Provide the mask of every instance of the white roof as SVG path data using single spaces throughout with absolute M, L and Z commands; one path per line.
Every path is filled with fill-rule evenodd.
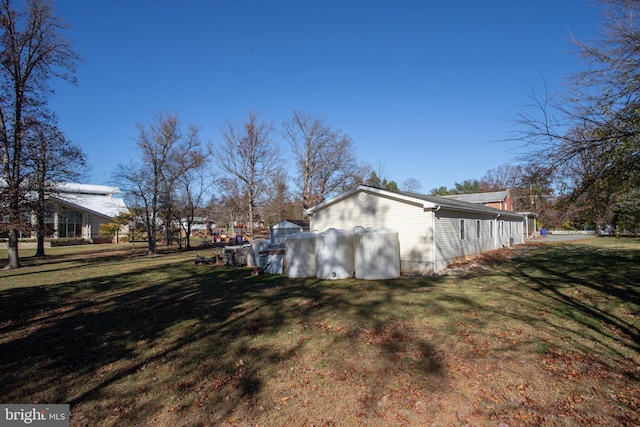
M 82 210 L 105 217 L 112 218 L 116 216 L 127 209 L 123 199 L 118 197 L 112 196 L 122 193 L 118 187 L 102 185 L 71 183 L 54 183 L 56 191 L 50 196 L 67 204 L 73 205 Z M 0 187 L 6 186 L 5 181 L 0 178 Z
M 74 205 L 84 210 L 107 217 L 112 218 L 116 216 L 127 209 L 123 199 L 106 195 L 102 195 L 75 193 L 70 193 L 62 192 L 55 195 L 55 198 L 66 203 Z
M 70 183 L 57 183 L 56 188 L 62 193 L 89 194 L 107 196 L 115 194 L 121 194 L 120 188 L 111 186 L 90 184 Z

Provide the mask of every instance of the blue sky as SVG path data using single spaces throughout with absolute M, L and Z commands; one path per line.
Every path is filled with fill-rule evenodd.
M 581 0 L 465 0 L 459 1 L 411 0 L 271 0 L 57 0 L 58 13 L 68 22 L 76 51 L 85 58 L 78 69 L 79 86 L 56 82 L 51 108 L 59 114 L 60 126 L 71 140 L 85 149 L 91 169 L 90 184 L 109 184 L 115 165 L 137 158 L 135 123 L 150 124 L 156 111 L 175 112 L 185 127 L 190 123 L 202 126 L 201 138 L 216 145 L 221 142 L 220 129 L 227 120 L 240 124 L 252 110 L 278 128 L 297 110 L 324 116 L 330 125 L 353 137 L 358 159 L 383 172 L 386 178 L 401 183 L 408 178 L 420 180 L 424 192 L 468 179 L 479 179 L 489 170 L 514 161 L 516 143 L 503 142 L 515 131 L 514 119 L 528 101 L 530 86 L 541 93 L 544 81 L 551 92 L 559 90 L 568 76 L 583 67 L 570 38 L 592 39 L 598 36 L 601 10 L 592 2 Z

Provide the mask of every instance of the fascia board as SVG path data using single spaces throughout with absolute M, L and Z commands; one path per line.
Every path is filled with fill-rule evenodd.
M 402 194 L 373 187 L 363 185 L 359 185 L 331 199 L 325 201 L 315 206 L 304 211 L 306 215 L 312 216 L 316 211 L 345 199 L 358 192 L 363 191 L 384 197 L 409 203 L 423 207 L 426 210 L 435 209 L 440 205 L 418 198 L 416 198 Z

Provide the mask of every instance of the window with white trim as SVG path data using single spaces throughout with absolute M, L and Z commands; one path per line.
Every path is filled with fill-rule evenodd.
M 481 237 L 481 222 L 480 220 L 476 220 L 476 235 L 477 239 L 480 239 Z
M 460 219 L 460 238 L 461 240 L 465 240 L 465 221 L 464 219 Z

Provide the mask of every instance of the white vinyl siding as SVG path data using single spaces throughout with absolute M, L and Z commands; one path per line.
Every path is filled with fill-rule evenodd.
M 522 217 L 513 213 L 495 211 L 490 213 L 484 208 L 462 207 L 439 205 L 430 201 L 425 202 L 401 195 L 377 189 L 365 189 L 349 192 L 311 211 L 310 224 L 310 231 L 323 232 L 330 228 L 342 229 L 351 231 L 356 227 L 385 227 L 397 232 L 400 245 L 400 255 L 401 273 L 406 274 L 428 274 L 439 271 L 452 263 L 477 254 L 513 244 L 523 243 L 522 225 Z
M 428 274 L 433 271 L 433 242 L 431 213 L 425 213 L 423 207 L 387 198 L 376 194 L 363 192 L 357 192 L 348 197 L 315 212 L 311 218 L 310 231 L 323 232 L 330 228 L 342 229 L 352 231 L 355 226 L 370 227 L 387 227 L 399 233 L 401 270 L 404 273 Z

